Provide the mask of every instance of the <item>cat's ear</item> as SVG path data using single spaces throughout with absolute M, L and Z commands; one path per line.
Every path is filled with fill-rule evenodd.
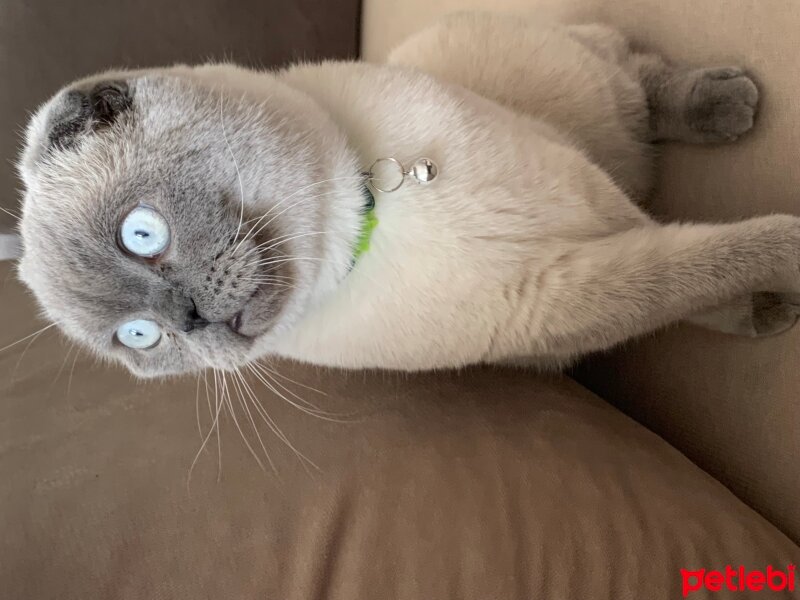
M 54 99 L 47 118 L 47 132 L 46 137 L 47 149 L 66 149 L 75 146 L 83 136 L 111 126 L 116 120 L 132 106 L 132 97 L 130 88 L 125 81 L 116 80 L 97 83 L 86 89 L 67 89 Z

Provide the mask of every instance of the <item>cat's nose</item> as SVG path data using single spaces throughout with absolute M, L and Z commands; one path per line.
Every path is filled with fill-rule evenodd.
M 182 328 L 183 331 L 188 333 L 196 329 L 201 329 L 209 325 L 209 321 L 199 315 L 195 306 L 193 306 L 187 311 Z

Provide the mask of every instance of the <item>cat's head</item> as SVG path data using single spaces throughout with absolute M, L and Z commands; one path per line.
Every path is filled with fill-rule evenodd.
M 35 294 L 46 316 L 70 336 L 102 357 L 118 360 L 136 374 L 145 377 L 187 372 L 206 367 L 232 368 L 246 363 L 265 340 L 289 329 L 321 289 L 344 276 L 358 225 L 353 197 L 360 193 L 351 176 L 358 172 L 339 130 L 315 102 L 272 77 L 228 66 L 182 67 L 143 72 L 111 72 L 71 84 L 38 110 L 29 125 L 19 169 L 26 189 L 20 229 L 24 248 L 18 273 Z

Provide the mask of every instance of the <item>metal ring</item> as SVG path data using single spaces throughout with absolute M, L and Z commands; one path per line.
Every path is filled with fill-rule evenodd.
M 390 193 L 396 191 L 403 185 L 407 173 L 404 167 L 396 158 L 390 157 L 378 158 L 373 162 L 368 171 L 368 181 L 376 191 L 384 193 Z M 396 166 L 400 175 L 400 179 L 397 185 L 390 188 L 384 189 L 375 184 L 375 178 L 374 169 L 380 162 L 389 162 Z

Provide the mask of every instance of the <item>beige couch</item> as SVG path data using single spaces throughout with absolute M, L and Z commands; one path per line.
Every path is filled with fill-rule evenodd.
M 494 369 L 419 375 L 322 371 L 295 365 L 275 365 L 287 378 L 322 391 L 325 395 L 282 379 L 288 388 L 341 417 L 333 421 L 311 417 L 261 389 L 263 404 L 297 453 L 262 426 L 263 440 L 275 464 L 262 472 L 243 444 L 231 418 L 222 421 L 220 470 L 216 438 L 201 452 L 189 480 L 190 466 L 209 423 L 203 379 L 141 385 L 118 370 L 95 364 L 49 331 L 0 355 L 0 599 L 204 598 L 335 599 L 669 599 L 682 597 L 681 569 L 782 568 L 800 562 L 800 411 L 797 330 L 781 337 L 755 342 L 678 327 L 589 361 L 574 373 L 579 381 Z M 800 136 L 800 103 L 794 98 L 800 7 L 787 0 L 752 2 L 665 0 L 427 0 L 365 0 L 362 47 L 368 60 L 379 60 L 392 44 L 442 13 L 472 7 L 577 21 L 600 20 L 617 25 L 672 58 L 698 64 L 735 62 L 749 65 L 763 86 L 764 104 L 756 132 L 736 146 L 718 148 L 665 147 L 655 212 L 673 218 L 728 219 L 774 210 L 795 211 L 793 151 Z M 35 329 L 35 308 L 11 273 L 11 263 L 0 263 L 1 347 Z M 796 598 L 798 593 L 722 592 L 695 591 L 689 598 Z

